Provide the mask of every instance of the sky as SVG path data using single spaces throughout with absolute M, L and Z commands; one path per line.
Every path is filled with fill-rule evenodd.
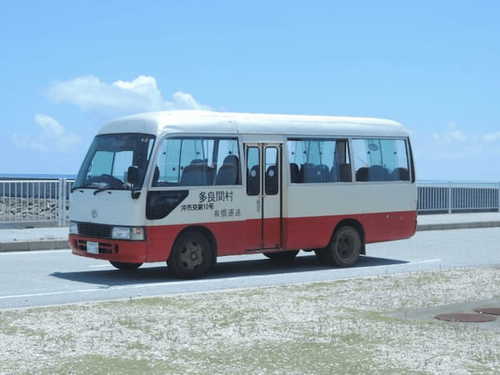
M 500 21 L 500 1 L 427 1 L 411 2 L 393 1 L 221 1 L 217 0 L 121 1 L 43 1 L 4 0 L 0 17 L 0 99 L 2 111 L 0 146 L 0 173 L 28 173 L 75 174 L 92 139 L 102 124 L 117 117 L 139 112 L 174 109 L 206 109 L 218 111 L 378 117 L 400 121 L 411 131 L 418 179 L 500 181 Z

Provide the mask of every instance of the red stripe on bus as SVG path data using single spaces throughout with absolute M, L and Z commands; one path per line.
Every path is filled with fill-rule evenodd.
M 366 243 L 404 239 L 414 235 L 416 228 L 416 211 L 411 211 L 397 212 L 311 217 L 293 218 L 284 218 L 283 222 L 282 235 L 279 231 L 279 218 L 266 219 L 264 225 L 264 247 L 271 248 L 279 244 L 281 237 L 283 249 L 307 249 L 324 247 L 329 243 L 335 227 L 344 220 L 354 220 L 359 222 L 363 227 Z M 244 254 L 250 249 L 258 249 L 261 245 L 260 231 L 261 221 L 256 219 L 239 221 L 147 227 L 148 239 L 148 261 L 157 261 L 164 260 L 168 257 L 176 237 L 183 229 L 195 226 L 204 227 L 212 233 L 217 243 L 218 256 Z
M 74 254 L 110 260 L 129 262 L 146 262 L 164 261 L 168 258 L 175 240 L 181 231 L 190 227 L 202 227 L 210 231 L 213 235 L 217 244 L 217 252 L 219 256 L 243 254 L 252 249 L 259 249 L 262 245 L 260 230 L 264 226 L 264 247 L 272 248 L 281 244 L 283 249 L 311 249 L 325 247 L 329 242 L 336 227 L 344 220 L 353 220 L 359 222 L 363 228 L 366 243 L 405 239 L 414 235 L 416 228 L 416 211 L 395 212 L 292 218 L 284 218 L 280 234 L 280 218 L 266 219 L 264 225 L 259 219 L 211 223 L 154 226 L 146 227 L 146 241 L 124 241 L 97 239 L 71 235 L 70 240 Z M 119 251 L 117 254 L 108 254 L 92 255 L 77 249 L 74 244 L 77 239 L 90 240 L 96 240 L 116 245 Z

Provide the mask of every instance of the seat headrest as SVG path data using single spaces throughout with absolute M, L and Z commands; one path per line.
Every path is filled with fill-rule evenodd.
M 231 155 L 226 156 L 223 162 L 223 164 L 227 164 L 235 166 L 237 166 L 237 165 L 239 161 L 238 157 L 235 155 L 231 154 Z

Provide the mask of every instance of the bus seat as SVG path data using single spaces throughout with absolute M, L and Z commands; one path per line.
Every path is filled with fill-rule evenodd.
M 387 169 L 382 166 L 378 165 L 374 165 L 369 168 L 368 174 L 369 178 L 369 181 L 385 181 L 389 179 L 389 175 Z
M 409 172 L 407 168 L 396 168 L 392 171 L 391 175 L 391 179 L 394 180 L 409 181 L 410 179 Z
M 301 168 L 301 173 L 302 181 L 305 183 L 317 182 L 316 169 L 316 165 L 311 163 L 304 163 Z
M 356 180 L 359 181 L 368 181 L 368 168 L 366 167 L 360 167 L 356 172 Z
M 300 171 L 298 165 L 295 163 L 290 163 L 290 174 L 291 182 L 294 183 L 300 183 Z
M 224 160 L 222 165 L 217 174 L 216 179 L 216 185 L 233 185 L 238 184 L 239 174 L 238 176 L 239 166 L 239 158 L 235 155 L 228 155 Z
M 194 163 L 196 164 L 191 163 L 191 164 L 184 168 L 181 178 L 180 185 L 187 186 L 196 186 L 211 185 L 208 180 L 208 168 L 206 164 L 200 163 Z
M 326 165 L 322 164 L 315 166 L 316 183 L 317 182 L 325 182 L 329 181 L 330 172 L 328 167 Z

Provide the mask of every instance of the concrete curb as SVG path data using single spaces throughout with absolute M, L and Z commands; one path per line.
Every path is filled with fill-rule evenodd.
M 28 241 L 0 242 L 0 252 L 31 251 L 62 249 L 69 249 L 68 241 L 66 240 L 44 240 Z M 417 231 L 430 231 L 443 230 L 485 228 L 500 227 L 500 221 L 487 221 L 483 222 L 455 223 L 425 224 L 417 225 Z
M 417 231 L 423 231 L 442 230 L 465 229 L 481 228 L 485 228 L 500 227 L 500 221 L 486 221 L 482 222 L 457 223 L 447 223 L 431 224 L 427 224 L 417 225 Z
M 22 241 L 8 242 L 0 243 L 0 252 L 30 251 L 41 250 L 65 249 L 69 249 L 68 240 L 37 240 L 35 241 Z

